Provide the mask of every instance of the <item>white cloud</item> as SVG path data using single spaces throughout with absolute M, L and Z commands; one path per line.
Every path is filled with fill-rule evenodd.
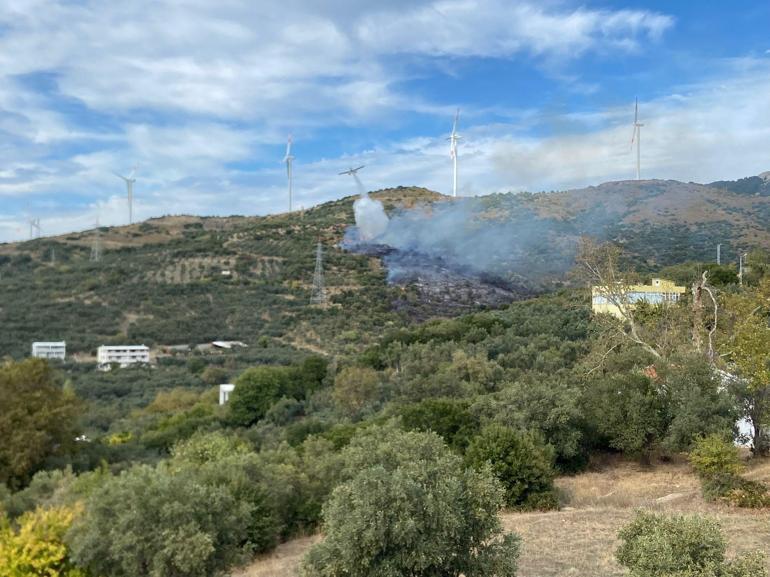
M 589 50 L 612 48 L 626 50 L 638 49 L 639 40 L 656 40 L 674 23 L 670 16 L 639 10 L 604 11 L 584 8 L 572 9 L 546 3 L 512 2 L 501 0 L 441 0 L 399 11 L 385 10 L 365 17 L 358 26 L 357 35 L 363 44 L 378 52 L 417 53 L 439 56 L 481 56 L 506 57 L 520 52 L 564 58 L 573 58 Z

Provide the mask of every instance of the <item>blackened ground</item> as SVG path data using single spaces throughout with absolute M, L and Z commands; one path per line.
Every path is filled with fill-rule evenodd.
M 469 267 L 458 266 L 438 258 L 415 251 L 403 251 L 387 245 L 349 242 L 342 245 L 345 249 L 356 253 L 379 257 L 388 271 L 388 281 L 392 284 L 402 286 L 408 289 L 404 297 L 393 302 L 394 308 L 417 320 L 440 316 L 453 316 L 485 308 L 500 308 L 514 301 L 533 297 L 538 291 L 527 280 L 517 276 L 506 278 L 476 271 Z

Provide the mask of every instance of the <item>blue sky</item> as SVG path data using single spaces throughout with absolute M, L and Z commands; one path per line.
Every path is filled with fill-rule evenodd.
M 294 134 L 296 204 L 307 206 L 356 192 L 351 181 L 336 174 L 350 165 L 367 164 L 361 176 L 368 189 L 414 184 L 449 193 L 452 169 L 446 140 L 456 107 L 460 107 L 460 191 L 464 194 L 573 188 L 634 177 L 634 158 L 629 147 L 634 99 L 638 96 L 643 123 L 642 177 L 704 182 L 770 171 L 770 37 L 770 3 L 763 1 L 604 2 L 472 0 L 392 0 L 369 4 L 353 0 L 259 2 L 186 0 L 103 2 L 95 0 L 0 0 L 0 242 L 26 238 L 29 218 L 38 216 L 47 235 L 92 227 L 98 217 L 103 224 L 123 224 L 127 217 L 123 183 L 113 175 L 138 164 L 135 211 L 140 219 L 167 214 L 264 214 L 286 210 L 286 176 L 281 162 L 288 133 Z

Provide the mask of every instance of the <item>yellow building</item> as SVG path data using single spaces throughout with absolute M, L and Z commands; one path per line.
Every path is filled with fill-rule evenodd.
M 613 291 L 604 286 L 592 286 L 592 312 L 597 313 L 606 313 L 611 314 L 619 318 L 623 318 L 619 305 L 624 301 L 632 306 L 639 302 L 645 302 L 656 305 L 660 304 L 665 305 L 677 302 L 686 291 L 685 287 L 677 286 L 674 282 L 654 277 L 650 285 L 631 285 L 619 287 Z

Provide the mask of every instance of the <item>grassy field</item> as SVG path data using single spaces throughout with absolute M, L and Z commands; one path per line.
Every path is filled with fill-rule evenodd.
M 662 463 L 648 469 L 631 463 L 611 463 L 595 471 L 558 479 L 557 484 L 564 496 L 565 503 L 560 511 L 541 513 L 503 513 L 502 520 L 505 528 L 519 534 L 524 541 L 518 577 L 560 577 L 573 575 L 583 577 L 612 577 L 626 574 L 614 559 L 618 530 L 632 518 L 635 508 L 645 508 L 664 512 L 695 513 L 713 516 L 719 520 L 730 544 L 728 555 L 755 550 L 770 551 L 770 511 L 743 510 L 707 503 L 700 497 L 699 484 L 686 463 Z M 232 577 L 295 577 L 302 557 L 319 536 L 309 536 L 283 544 L 272 553 L 257 559 L 249 566 L 232 573 Z M 747 476 L 755 480 L 770 481 L 770 460 L 751 465 Z

